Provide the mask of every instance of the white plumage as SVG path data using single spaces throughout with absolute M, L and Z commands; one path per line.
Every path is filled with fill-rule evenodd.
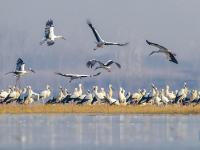
M 51 19 L 47 21 L 46 24 L 45 30 L 45 34 L 41 42 L 40 41 L 40 45 L 42 45 L 46 42 L 48 46 L 50 46 L 54 44 L 56 39 L 61 39 L 65 40 L 65 38 L 64 37 L 59 35 L 60 36 L 56 36 L 54 32 L 54 30 L 53 19 L 52 21 Z

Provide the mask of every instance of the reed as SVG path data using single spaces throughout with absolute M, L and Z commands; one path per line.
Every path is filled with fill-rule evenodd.
M 17 105 L 12 104 L 8 105 L 0 105 L 0 114 L 5 114 L 9 113 L 13 114 L 30 113 L 104 113 L 109 114 L 109 113 L 113 114 L 118 113 L 118 114 L 122 113 L 139 114 L 200 114 L 200 105 L 194 106 L 191 105 L 189 106 L 172 105 L 166 106 L 150 106 L 152 105 L 144 106 L 119 106 L 99 105 L 86 105 L 82 106 L 74 105 L 44 105 L 40 104 L 28 105 Z

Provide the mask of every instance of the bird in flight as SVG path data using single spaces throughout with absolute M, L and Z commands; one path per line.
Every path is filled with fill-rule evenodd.
M 104 63 L 100 61 L 94 59 L 90 60 L 86 63 L 86 66 L 89 68 L 93 68 L 96 64 L 100 65 L 96 67 L 95 70 L 96 70 L 101 68 L 107 70 L 109 72 L 111 72 L 111 65 L 114 64 L 119 68 L 121 68 L 121 65 L 118 63 L 112 60 L 108 60 L 108 61 Z
M 64 74 L 59 72 L 55 72 L 56 75 L 58 75 L 69 78 L 71 79 L 69 81 L 71 84 L 72 80 L 85 78 L 90 77 L 95 77 L 100 75 L 102 73 L 100 72 L 96 73 L 98 74 L 90 75 L 76 74 Z
M 87 20 L 87 23 L 88 25 L 91 29 L 96 39 L 96 47 L 92 50 L 97 50 L 97 48 L 102 48 L 104 46 L 116 45 L 119 46 L 124 46 L 130 44 L 128 42 L 124 43 L 122 43 L 108 42 L 103 40 L 97 31 L 89 20 Z
M 171 62 L 176 63 L 174 64 L 178 64 L 178 62 L 175 56 L 177 55 L 174 53 L 172 53 L 172 51 L 158 44 L 150 42 L 147 40 L 146 39 L 147 44 L 148 44 L 155 47 L 159 48 L 160 49 L 156 51 L 152 51 L 149 55 L 150 56 L 156 53 L 164 53 L 167 57 L 167 59 Z
M 42 45 L 46 42 L 48 46 L 50 46 L 54 44 L 55 43 L 55 39 L 61 39 L 65 40 L 65 38 L 64 37 L 59 35 L 60 36 L 56 36 L 54 33 L 54 29 L 53 20 L 52 21 L 51 19 L 47 21 L 46 24 L 45 30 L 45 34 L 41 42 L 40 41 L 40 45 Z
M 16 67 L 15 71 L 12 71 L 5 74 L 6 75 L 10 74 L 14 74 L 15 77 L 16 75 L 16 86 L 19 81 L 19 86 L 20 84 L 20 78 L 25 75 L 31 73 L 29 72 L 35 73 L 35 71 L 34 70 L 30 68 L 26 69 L 24 61 L 20 58 L 18 58 L 16 65 Z

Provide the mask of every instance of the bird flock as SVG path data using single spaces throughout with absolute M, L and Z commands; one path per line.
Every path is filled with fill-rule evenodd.
M 200 104 L 200 91 L 192 89 L 192 90 L 188 88 L 187 83 L 184 83 L 184 85 L 181 89 L 172 91 L 168 85 L 164 88 L 159 90 L 154 84 L 151 85 L 151 89 L 148 91 L 145 89 L 140 89 L 135 92 L 126 92 L 124 88 L 120 87 L 117 96 L 114 97 L 114 92 L 115 90 L 110 83 L 107 91 L 103 88 L 99 88 L 98 86 L 93 86 L 91 90 L 87 90 L 87 92 L 84 92 L 82 84 L 79 84 L 77 88 L 76 87 L 72 93 L 65 88 L 59 86 L 59 90 L 58 95 L 52 96 L 52 88 L 47 84 L 46 89 L 38 93 L 34 92 L 30 85 L 22 89 L 14 86 L 9 88 L 8 90 L 2 90 L 0 93 L 0 104 L 8 104 L 12 103 L 19 104 L 31 104 L 35 103 L 52 104 L 66 104 L 89 105 L 101 104 L 114 105 L 124 105 L 122 106 L 131 105 L 175 105 L 179 104 L 180 105 L 192 105 L 194 106 Z
M 108 90 L 94 86 L 86 91 L 85 92 L 82 84 L 80 84 L 71 92 L 64 88 L 59 86 L 59 91 L 57 95 L 52 96 L 52 89 L 48 84 L 43 91 L 38 92 L 34 92 L 30 86 L 21 89 L 20 81 L 21 77 L 30 73 L 37 73 L 31 68 L 29 68 L 21 58 L 18 58 L 16 64 L 16 69 L 5 74 L 13 74 L 16 78 L 16 82 L 15 86 L 10 87 L 5 90 L 1 90 L 0 95 L 0 103 L 3 104 L 15 103 L 18 104 L 31 104 L 35 103 L 52 104 L 64 104 L 91 105 L 98 104 L 121 105 L 154 105 L 167 105 L 180 104 L 184 105 L 191 104 L 195 104 L 195 105 L 200 103 L 200 91 L 194 90 L 190 90 L 185 83 L 182 89 L 174 91 L 170 91 L 170 87 L 168 85 L 164 88 L 160 90 L 152 83 L 151 88 L 148 92 L 146 89 L 140 89 L 136 92 L 125 91 L 124 87 L 120 87 L 117 93 L 119 94 L 114 94 L 115 89 L 109 83 Z M 67 73 L 55 72 L 55 75 L 61 76 L 69 79 L 69 83 L 76 79 L 91 78 L 101 75 L 103 70 L 105 70 L 110 73 L 114 64 L 119 69 L 122 67 L 119 62 L 113 60 L 109 60 L 105 62 L 100 61 L 102 60 L 91 59 L 86 62 L 86 67 L 87 67 L 94 71 L 99 71 L 92 74 L 75 74 Z M 54 30 L 54 23 L 52 19 L 49 19 L 45 25 L 44 36 L 40 43 L 41 46 L 46 43 L 47 46 L 51 46 L 55 44 L 56 40 L 60 39 L 67 40 L 61 35 L 55 35 Z M 91 30 L 96 40 L 96 46 L 92 49 L 95 50 L 109 46 L 125 46 L 129 44 L 129 42 L 120 43 L 116 42 L 110 42 L 103 40 L 99 33 L 90 20 L 87 20 L 87 24 Z M 146 40 L 146 43 L 151 46 L 158 48 L 158 51 L 152 51 L 148 56 L 158 53 L 164 54 L 169 61 L 175 64 L 178 64 L 178 60 L 176 58 L 176 54 L 167 48 L 158 44 Z

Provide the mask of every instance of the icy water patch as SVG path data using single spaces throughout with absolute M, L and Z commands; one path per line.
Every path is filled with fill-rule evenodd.
M 11 115 L 7 114 L 5 115 L 0 115 L 0 149 L 11 150 L 19 149 L 30 150 L 41 149 L 46 150 L 63 149 L 75 149 L 79 150 L 98 149 L 100 150 L 105 149 L 144 149 L 153 150 L 162 148 L 162 150 L 169 149 L 200 149 L 200 115 L 122 115 L 83 114 L 35 114 Z

